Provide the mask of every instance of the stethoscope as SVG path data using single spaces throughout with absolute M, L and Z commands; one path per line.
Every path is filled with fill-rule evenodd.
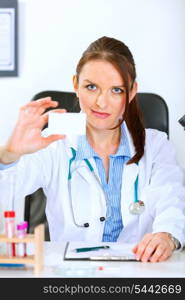
M 129 208 L 129 212 L 132 214 L 139 215 L 144 211 L 145 207 L 144 202 L 140 200 L 138 200 L 138 175 L 137 177 L 134 184 L 134 201 L 130 204 Z M 88 227 L 91 225 L 87 222 L 83 224 L 80 224 L 76 221 L 74 212 L 73 208 L 71 192 L 71 181 L 72 177 L 71 166 L 76 157 L 76 151 L 75 149 L 71 147 L 72 155 L 72 157 L 69 162 L 68 182 L 70 203 L 71 207 L 72 215 L 74 223 L 77 227 Z M 106 196 L 105 193 L 102 188 L 102 186 L 96 174 L 92 165 L 89 161 L 88 159 L 84 159 L 85 162 L 88 168 L 93 175 L 94 178 L 99 187 L 104 194 L 106 200 Z M 108 202 L 109 201 L 106 201 L 108 214 L 106 215 L 108 216 L 100 216 L 99 218 L 100 222 L 103 222 L 111 217 L 111 208 Z

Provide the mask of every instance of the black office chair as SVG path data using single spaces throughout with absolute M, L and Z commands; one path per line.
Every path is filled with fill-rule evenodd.
M 163 98 L 156 94 L 148 93 L 138 93 L 138 102 L 140 107 L 143 114 L 145 128 L 151 128 L 166 132 L 169 138 L 169 117 L 168 108 Z M 45 240 L 48 241 L 50 240 L 48 225 L 45 213 L 46 197 L 43 192 L 42 188 L 39 189 L 32 194 L 25 197 L 25 219 L 29 224 L 28 232 L 33 233 L 35 226 L 41 223 L 45 223 Z M 43 91 L 35 95 L 32 99 L 32 101 L 49 96 L 54 100 L 59 101 L 59 107 L 65 108 L 69 112 L 79 112 L 80 108 L 76 99 L 76 94 L 72 92 L 68 92 L 56 91 L 50 90 L 52 91 Z
M 144 122 L 145 128 L 150 128 L 157 129 L 166 133 L 169 139 L 169 114 L 167 105 L 164 99 L 160 96 L 156 94 L 150 93 L 138 93 L 138 102 L 143 115 Z

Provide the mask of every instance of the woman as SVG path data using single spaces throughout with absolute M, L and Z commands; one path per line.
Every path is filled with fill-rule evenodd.
M 10 179 L 15 182 L 14 193 L 20 197 L 27 195 L 42 187 L 47 197 L 47 204 L 46 211 L 49 227 L 51 240 L 112 241 L 128 242 L 136 244 L 133 250 L 138 260 L 155 262 L 164 260 L 171 256 L 174 249 L 183 247 L 185 239 L 183 232 L 185 228 L 185 192 L 182 184 L 183 176 L 175 161 L 173 150 L 165 134 L 156 130 L 144 129 L 137 104 L 137 88 L 135 66 L 131 52 L 125 44 L 113 38 L 103 37 L 91 44 L 83 54 L 79 62 L 73 79 L 74 87 L 81 109 L 87 116 L 86 136 L 76 138 L 54 135 L 41 134 L 41 130 L 48 120 L 47 108 L 57 107 L 57 103 L 49 98 L 45 98 L 27 104 L 21 108 L 19 118 L 11 137 L 5 146 L 1 149 L 0 162 L 6 166 L 5 170 L 1 171 L 1 193 L 5 196 L 9 188 Z M 62 113 L 66 110 L 55 110 Z

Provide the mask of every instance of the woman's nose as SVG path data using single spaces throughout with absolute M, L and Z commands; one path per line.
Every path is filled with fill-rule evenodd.
M 107 104 L 107 95 L 103 93 L 102 93 L 98 95 L 96 100 L 96 104 L 102 109 L 106 108 Z

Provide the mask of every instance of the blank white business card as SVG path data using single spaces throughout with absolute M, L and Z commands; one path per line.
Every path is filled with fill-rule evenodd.
M 84 113 L 63 113 L 51 112 L 49 113 L 48 126 L 49 134 L 56 134 L 75 135 L 85 135 L 86 133 L 86 114 Z

